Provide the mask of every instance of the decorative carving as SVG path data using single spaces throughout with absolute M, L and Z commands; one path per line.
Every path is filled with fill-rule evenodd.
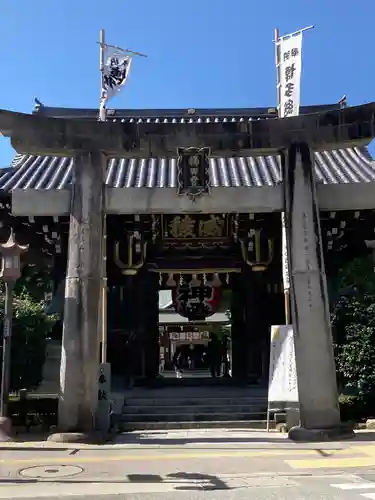
M 157 216 L 153 214 L 151 216 L 151 222 L 152 220 L 151 226 L 152 238 L 152 242 L 155 243 L 158 239 L 160 235 L 160 216 Z
M 210 237 L 216 238 L 220 238 L 224 236 L 224 231 L 225 227 L 224 220 L 214 215 L 210 215 L 210 218 L 207 220 L 199 220 L 199 232 L 198 236 L 203 238 Z
M 172 220 L 169 225 L 169 229 L 170 235 L 174 238 L 178 239 L 183 238 L 192 238 L 196 237 L 195 230 L 195 222 L 188 214 L 183 217 L 179 216 L 175 216 Z
M 210 190 L 209 183 L 209 156 L 210 152 L 209 148 L 198 148 L 192 147 L 190 148 L 178 148 L 178 168 L 177 172 L 178 186 L 178 194 L 187 194 L 194 202 L 196 197 L 204 194 L 208 194 Z
M 265 243 L 264 238 L 262 238 L 262 229 L 253 230 L 253 228 L 250 232 L 250 237 L 247 241 L 241 240 L 240 241 L 242 257 L 247 264 L 252 267 L 252 271 L 265 271 L 273 259 L 273 241 L 269 238 L 266 239 L 267 252 L 264 252 L 264 247 L 263 243 Z
M 121 245 L 119 241 L 115 242 L 114 253 L 114 263 L 122 270 L 122 274 L 127 275 L 135 275 L 144 264 L 146 255 L 147 243 L 139 232 L 127 232 L 126 239 L 126 249 L 127 261 L 125 264 L 120 256 Z
M 178 248 L 192 248 L 196 247 L 199 248 L 217 246 L 224 248 L 230 246 L 231 242 L 228 230 L 228 219 L 226 215 L 189 215 L 163 216 L 163 242 L 164 246 Z

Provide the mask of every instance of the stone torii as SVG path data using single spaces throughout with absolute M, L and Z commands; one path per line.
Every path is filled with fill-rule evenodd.
M 75 157 L 71 202 L 61 369 L 60 376 L 59 429 L 63 431 L 90 433 L 95 430 L 95 414 L 98 401 L 99 327 L 99 307 L 101 290 L 103 217 L 105 212 L 105 174 L 108 157 L 143 158 L 153 156 L 177 156 L 178 148 L 199 147 L 203 144 L 215 155 L 247 156 L 281 154 L 284 184 L 284 199 L 289 245 L 288 251 L 292 299 L 292 309 L 300 405 L 301 427 L 290 430 L 290 437 L 294 439 L 325 439 L 343 432 L 340 420 L 324 266 L 322 254 L 319 214 L 316 198 L 312 151 L 342 148 L 349 146 L 367 144 L 374 136 L 375 102 L 362 106 L 283 119 L 260 120 L 248 123 L 162 124 L 131 124 L 50 118 L 0 110 L 0 133 L 9 137 L 15 150 L 23 154 Z

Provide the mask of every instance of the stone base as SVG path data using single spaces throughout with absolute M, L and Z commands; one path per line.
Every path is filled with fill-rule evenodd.
M 105 433 L 97 432 L 88 433 L 72 432 L 63 432 L 51 434 L 46 440 L 50 442 L 61 443 L 72 443 L 95 444 L 105 444 L 110 439 L 110 435 Z
M 0 442 L 6 442 L 11 440 L 11 432 L 12 424 L 11 419 L 10 419 L 6 417 L 0 417 Z
M 375 419 L 373 418 L 369 419 L 367 419 L 366 423 L 365 428 L 371 430 L 375 429 Z
M 316 442 L 336 440 L 345 439 L 349 439 L 354 437 L 353 424 L 341 424 L 336 427 L 321 429 L 306 429 L 302 427 L 298 426 L 293 427 L 289 430 L 288 434 L 288 438 L 294 441 L 303 442 Z

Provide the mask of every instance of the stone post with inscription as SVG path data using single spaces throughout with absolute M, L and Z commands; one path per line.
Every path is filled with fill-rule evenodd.
M 312 153 L 308 145 L 304 143 L 291 145 L 284 155 L 283 168 L 285 199 L 285 211 L 287 219 L 289 265 L 292 296 L 292 318 L 293 322 L 300 407 L 301 426 L 292 428 L 289 432 L 290 439 L 301 440 L 323 440 L 342 434 L 345 430 L 341 424 L 339 410 L 332 336 L 330 326 L 326 279 L 323 258 L 319 214 L 315 190 L 315 175 Z

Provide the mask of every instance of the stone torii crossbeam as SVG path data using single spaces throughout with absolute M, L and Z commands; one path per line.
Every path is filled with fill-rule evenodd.
M 100 151 L 110 157 L 133 158 L 137 157 L 177 156 L 178 147 L 208 147 L 212 155 L 253 156 L 261 154 L 271 155 L 283 150 L 292 143 L 308 143 L 310 148 L 315 151 L 335 149 L 364 144 L 374 137 L 375 102 L 365 105 L 280 119 L 255 120 L 250 122 L 198 123 L 182 123 L 178 124 L 164 123 L 152 124 L 142 123 L 92 122 L 88 120 L 52 118 L 0 110 L 0 134 L 11 138 L 12 147 L 19 153 L 55 156 L 77 156 L 88 151 Z
M 212 155 L 245 156 L 281 154 L 283 170 L 284 208 L 286 216 L 289 264 L 292 299 L 292 309 L 300 403 L 301 427 L 291 430 L 290 435 L 293 439 L 324 439 L 343 432 L 339 412 L 326 283 L 319 222 L 319 209 L 316 198 L 312 151 L 326 150 L 366 144 L 374 137 L 375 102 L 361 106 L 282 119 L 257 120 L 245 123 L 128 124 L 107 122 L 102 123 L 76 119 L 60 119 L 0 111 L 0 133 L 11 138 L 11 143 L 18 153 L 75 157 L 71 203 L 61 369 L 60 378 L 59 428 L 65 431 L 92 432 L 95 428 L 95 414 L 97 406 L 99 347 L 99 309 L 102 275 L 104 199 L 104 178 L 108 157 L 141 158 L 160 156 L 177 156 L 178 148 L 208 146 Z

